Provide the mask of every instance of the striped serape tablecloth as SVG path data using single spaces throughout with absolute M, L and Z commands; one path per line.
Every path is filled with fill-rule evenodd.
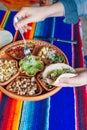
M 28 101 L 23 101 L 10 98 L 1 92 L 0 93 L 0 130 L 87 130 L 87 93 L 86 86 L 82 86 L 84 87 L 74 88 L 70 87 L 72 88 L 66 87 L 68 88 L 62 88 L 59 92 L 52 96 L 44 100 L 34 102 Z M 34 35 L 39 35 L 53 37 L 57 37 L 61 39 L 69 39 L 67 40 L 73 39 L 78 40 L 78 41 L 77 45 L 54 41 L 56 42 L 48 41 L 50 43 L 55 45 L 61 49 L 66 55 L 68 57 L 69 63 L 71 66 L 76 67 L 82 67 L 84 66 L 82 41 L 81 39 L 79 26 L 80 22 L 77 23 L 79 24 L 74 25 L 70 25 L 63 23 L 63 17 L 57 18 L 53 17 L 55 18 L 49 18 L 42 22 L 35 23 L 29 24 L 32 26 L 32 30 L 28 31 L 25 35 L 26 40 L 27 39 L 32 39 Z M 17 30 L 16 32 L 13 26 L 13 19 L 16 12 L 4 11 L 0 11 L 0 27 L 4 28 L 12 33 L 14 37 L 14 41 L 20 40 L 22 38 L 21 37 Z

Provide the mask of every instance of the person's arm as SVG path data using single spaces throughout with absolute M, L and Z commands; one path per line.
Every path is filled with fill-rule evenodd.
M 65 16 L 64 22 L 69 23 L 76 23 L 78 20 L 78 16 L 76 2 L 75 4 L 74 0 L 61 0 L 61 1 L 54 4 L 48 6 L 38 7 L 25 7 L 20 10 L 15 16 L 16 18 L 17 16 L 20 20 L 19 22 L 15 24 L 14 22 L 14 25 L 15 29 L 18 29 L 18 27 L 22 27 L 23 31 L 27 31 L 27 29 L 30 29 L 28 25 L 30 23 L 35 22 L 42 21 L 47 18 L 49 17 L 60 16 Z
M 64 22 L 70 24 L 76 24 L 78 21 L 78 17 L 79 19 L 78 15 L 77 4 L 75 1 L 76 0 L 61 0 L 62 3 L 64 7 L 65 11 L 65 17 Z
M 69 87 L 79 87 L 85 85 L 87 85 L 87 68 L 80 68 L 76 69 L 76 70 L 78 74 L 77 76 L 70 78 L 61 78 L 59 82 L 55 84 L 54 82 L 55 87 L 56 86 Z
M 30 27 L 26 26 L 30 23 L 35 22 L 42 21 L 48 17 L 59 16 L 63 16 L 64 14 L 64 7 L 62 3 L 60 2 L 57 3 L 52 5 L 40 7 L 25 7 L 20 10 L 15 16 L 14 18 L 17 17 L 21 20 L 17 23 L 16 24 L 14 23 L 15 28 L 18 29 L 18 27 L 23 27 L 21 28 L 25 31 Z
M 78 2 L 77 4 L 77 8 L 79 17 L 81 17 L 86 16 L 87 18 L 87 0 L 83 0 L 82 2 Z

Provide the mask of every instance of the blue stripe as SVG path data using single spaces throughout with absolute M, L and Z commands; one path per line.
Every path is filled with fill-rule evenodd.
M 11 12 L 7 22 L 5 28 L 5 29 L 10 31 L 13 35 L 13 37 L 15 33 L 15 29 L 13 25 L 13 21 L 14 15 L 17 13 L 15 12 Z
M 51 101 L 50 105 L 51 103 L 50 109 L 51 107 L 50 112 L 50 116 L 49 125 L 50 123 L 49 127 L 49 130 L 75 130 L 75 122 L 74 115 L 75 117 L 74 108 L 74 97 L 73 88 L 62 88 L 60 91 L 53 96 L 51 97 Z
M 40 101 L 34 102 L 28 102 L 24 101 L 22 112 L 20 123 L 19 130 L 48 130 L 49 126 L 49 114 L 50 102 L 50 98 Z
M 53 23 L 52 27 L 51 36 L 49 37 L 54 37 L 55 29 L 55 22 L 56 18 L 54 16 L 53 21 Z M 54 42 L 50 40 L 50 43 L 53 44 Z
M 32 130 L 48 130 L 49 126 L 49 116 L 50 102 L 50 98 L 40 101 L 38 101 L 35 103 L 35 107 L 34 118 L 33 123 Z
M 0 9 L 0 24 L 1 24 L 3 17 L 5 13 L 5 11 L 1 11 Z
M 41 28 L 43 28 L 41 25 L 42 22 L 38 22 L 36 25 L 36 27 L 34 35 L 41 35 L 43 31 Z
M 55 25 L 55 18 L 48 18 L 44 21 L 40 22 L 37 23 L 36 28 L 34 35 L 46 36 L 51 37 L 54 35 Z M 54 42 L 47 40 L 46 40 L 45 41 L 52 43 Z M 42 38 L 41 40 L 43 40 Z M 37 38 L 36 37 L 36 39 L 37 39 Z
M 55 23 L 56 28 L 55 26 L 54 38 L 55 37 L 56 37 L 60 39 L 69 40 L 71 40 L 72 30 L 70 29 L 72 29 L 70 24 L 66 24 L 62 22 L 63 20 L 63 19 L 61 16 L 60 18 L 56 18 Z M 72 66 L 72 44 L 70 43 L 60 42 L 58 41 L 54 41 L 54 45 L 55 45 L 59 48 L 65 53 L 68 58 L 70 66 L 71 64 Z
M 34 119 L 35 106 L 35 102 L 32 102 L 24 101 L 22 112 L 20 123 L 19 130 L 33 130 L 32 127 L 33 127 Z
M 49 36 L 48 37 L 52 35 L 53 22 L 53 18 L 49 18 L 44 21 L 45 25 L 45 27 L 43 31 L 43 35 L 45 36 Z

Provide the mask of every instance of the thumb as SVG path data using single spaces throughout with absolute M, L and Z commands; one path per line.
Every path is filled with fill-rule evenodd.
M 82 80 L 77 76 L 73 77 L 68 78 L 70 77 L 63 78 L 60 78 L 59 82 L 57 83 L 58 82 L 54 83 L 55 86 L 59 86 L 59 85 L 64 87 L 67 86 L 71 86 L 69 87 L 74 86 L 79 86 L 83 85 Z
M 69 84 L 69 82 L 70 78 L 66 77 L 62 77 L 64 78 L 61 78 L 57 81 L 59 82 L 54 82 L 54 84 L 52 85 L 56 86 L 60 86 L 64 87 L 69 86 L 73 86 Z

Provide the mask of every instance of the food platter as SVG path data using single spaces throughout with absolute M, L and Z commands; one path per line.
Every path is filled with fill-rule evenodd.
M 7 81 L 10 81 L 5 83 L 7 84 L 3 85 L 0 82 L 0 90 L 5 94 L 10 97 L 23 100 L 35 101 L 44 99 L 49 97 L 50 96 L 51 96 L 58 92 L 61 88 L 60 86 L 57 87 L 53 86 L 49 86 L 46 84 L 41 80 L 41 76 L 44 70 L 47 66 L 51 64 L 63 62 L 62 63 L 68 64 L 68 60 L 65 54 L 57 47 L 47 42 L 38 40 L 26 40 L 27 44 L 31 50 L 32 56 L 37 57 L 40 59 L 41 63 L 43 63 L 44 67 L 36 73 L 33 75 L 26 75 L 26 73 L 22 73 L 20 70 L 20 66 L 19 64 L 22 59 L 24 60 L 25 57 L 23 53 L 23 49 L 24 45 L 23 40 L 19 40 L 19 41 L 14 42 L 8 45 L 7 45 L 0 50 L 0 59 L 3 60 L 13 60 L 17 62 L 18 64 L 18 71 L 16 75 L 12 78 Z M 25 83 L 26 81 L 28 85 L 27 85 L 28 87 L 30 83 L 31 89 L 31 91 L 29 87 L 26 88 L 26 89 L 22 87 L 26 87 Z M 17 85 L 17 87 L 16 88 L 14 83 L 16 83 Z M 21 89 L 18 87 L 21 86 Z M 54 58 L 54 59 L 52 58 L 53 56 Z M 18 85 L 19 84 L 21 85 L 18 86 Z M 24 80 L 24 84 L 23 82 Z M 27 92 L 28 90 L 28 94 Z M 39 67 L 40 69 L 40 66 Z

